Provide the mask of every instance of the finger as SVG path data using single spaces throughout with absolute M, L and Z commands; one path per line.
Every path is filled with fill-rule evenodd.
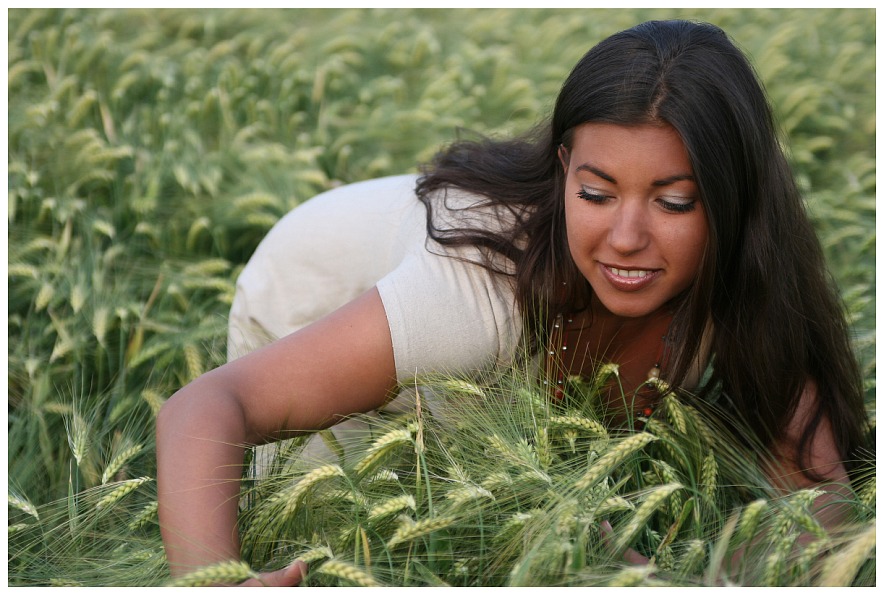
M 283 587 L 298 586 L 307 570 L 307 565 L 301 561 L 296 561 L 285 568 L 271 572 L 263 573 L 256 579 L 249 579 L 239 585 L 248 587 L 253 586 Z
M 623 559 L 627 562 L 634 565 L 646 565 L 650 562 L 649 558 L 639 553 L 635 550 L 631 548 L 627 548 L 623 554 Z M 608 520 L 605 520 L 600 523 L 600 528 L 606 547 L 612 548 L 613 528 Z
M 599 527 L 602 539 L 606 547 L 611 548 L 614 535 L 613 528 L 611 524 L 608 520 L 605 520 L 600 523 Z
M 606 537 L 610 536 L 613 532 L 612 526 L 608 520 L 605 520 L 600 523 L 600 527 L 602 531 L 606 536 Z
M 639 553 L 635 550 L 631 548 L 627 548 L 623 555 L 624 560 L 629 564 L 638 565 L 648 565 L 650 561 L 649 558 Z

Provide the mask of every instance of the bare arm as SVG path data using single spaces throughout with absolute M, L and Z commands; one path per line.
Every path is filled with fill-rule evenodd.
M 211 563 L 240 558 L 236 524 L 244 444 L 256 444 L 330 426 L 342 416 L 381 407 L 395 385 L 395 368 L 389 329 L 380 296 L 374 288 L 327 317 L 260 350 L 207 373 L 176 393 L 162 408 L 157 423 L 158 493 L 161 530 L 173 577 Z
M 770 473 L 773 484 L 787 492 L 818 486 L 826 491 L 814 501 L 814 515 L 826 529 L 833 529 L 845 520 L 845 508 L 837 503 L 850 495 L 850 481 L 840 453 L 836 444 L 829 418 L 823 418 L 807 446 L 806 465 L 810 471 L 821 478 L 821 482 L 805 475 L 799 461 L 798 445 L 800 437 L 809 420 L 813 406 L 818 398 L 816 384 L 809 380 L 806 386 L 794 415 L 786 427 L 783 438 L 773 446 L 777 465 Z
M 816 488 L 824 492 L 814 500 L 811 512 L 823 528 L 828 531 L 836 529 L 846 521 L 847 509 L 843 502 L 851 497 L 850 480 L 835 441 L 830 420 L 824 417 L 806 447 L 805 465 L 801 465 L 798 447 L 800 437 L 809 420 L 818 395 L 816 384 L 812 380 L 807 382 L 794 415 L 786 426 L 782 438 L 773 445 L 772 452 L 774 459 L 766 471 L 773 485 L 785 494 L 803 489 Z M 802 548 L 817 538 L 812 533 L 804 532 L 799 535 L 796 546 Z M 731 568 L 737 568 L 746 553 L 746 547 L 741 547 L 730 560 Z M 820 479 L 806 476 L 803 471 L 807 468 Z

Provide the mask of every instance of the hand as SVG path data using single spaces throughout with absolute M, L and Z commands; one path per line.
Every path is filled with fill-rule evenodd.
M 245 587 L 261 586 L 274 587 L 289 587 L 298 586 L 307 571 L 307 565 L 301 561 L 297 560 L 285 568 L 276 571 L 261 573 L 259 577 L 255 579 L 249 579 L 238 585 Z
M 635 565 L 647 565 L 650 561 L 650 559 L 631 548 L 627 548 L 623 554 L 623 558 L 627 563 Z M 612 545 L 611 541 L 614 533 L 612 526 L 608 520 L 601 521 L 600 528 L 606 546 L 610 549 Z

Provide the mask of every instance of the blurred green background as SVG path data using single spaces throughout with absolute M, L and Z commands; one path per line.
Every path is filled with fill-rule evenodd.
M 723 27 L 749 55 L 766 86 L 792 162 L 850 317 L 873 411 L 875 364 L 875 11 L 871 9 L 762 9 L 347 10 L 8 10 L 8 471 L 11 527 L 33 522 L 32 508 L 111 482 L 155 475 L 152 420 L 162 402 L 184 383 L 223 361 L 227 315 L 237 275 L 267 230 L 293 206 L 334 185 L 414 170 L 445 143 L 469 131 L 499 136 L 522 132 L 546 116 L 569 69 L 594 43 L 615 32 L 651 18 L 686 18 L 709 21 Z M 131 497 L 150 503 L 149 487 Z

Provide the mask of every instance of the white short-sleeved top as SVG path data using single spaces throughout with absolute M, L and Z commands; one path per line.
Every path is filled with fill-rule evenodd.
M 479 259 L 476 248 L 447 248 L 427 238 L 425 206 L 415 196 L 416 175 L 383 178 L 343 186 L 316 196 L 288 213 L 269 231 L 238 278 L 229 323 L 228 358 L 236 358 L 269 341 L 300 329 L 376 286 L 382 300 L 390 328 L 397 374 L 400 383 L 426 373 L 470 373 L 513 360 L 523 329 L 515 301 L 512 279 L 463 259 Z M 457 209 L 477 203 L 481 198 L 464 192 L 449 190 L 443 202 L 453 210 L 436 207 L 443 223 L 458 223 L 463 213 Z M 502 225 L 506 217 L 478 211 L 485 225 Z

